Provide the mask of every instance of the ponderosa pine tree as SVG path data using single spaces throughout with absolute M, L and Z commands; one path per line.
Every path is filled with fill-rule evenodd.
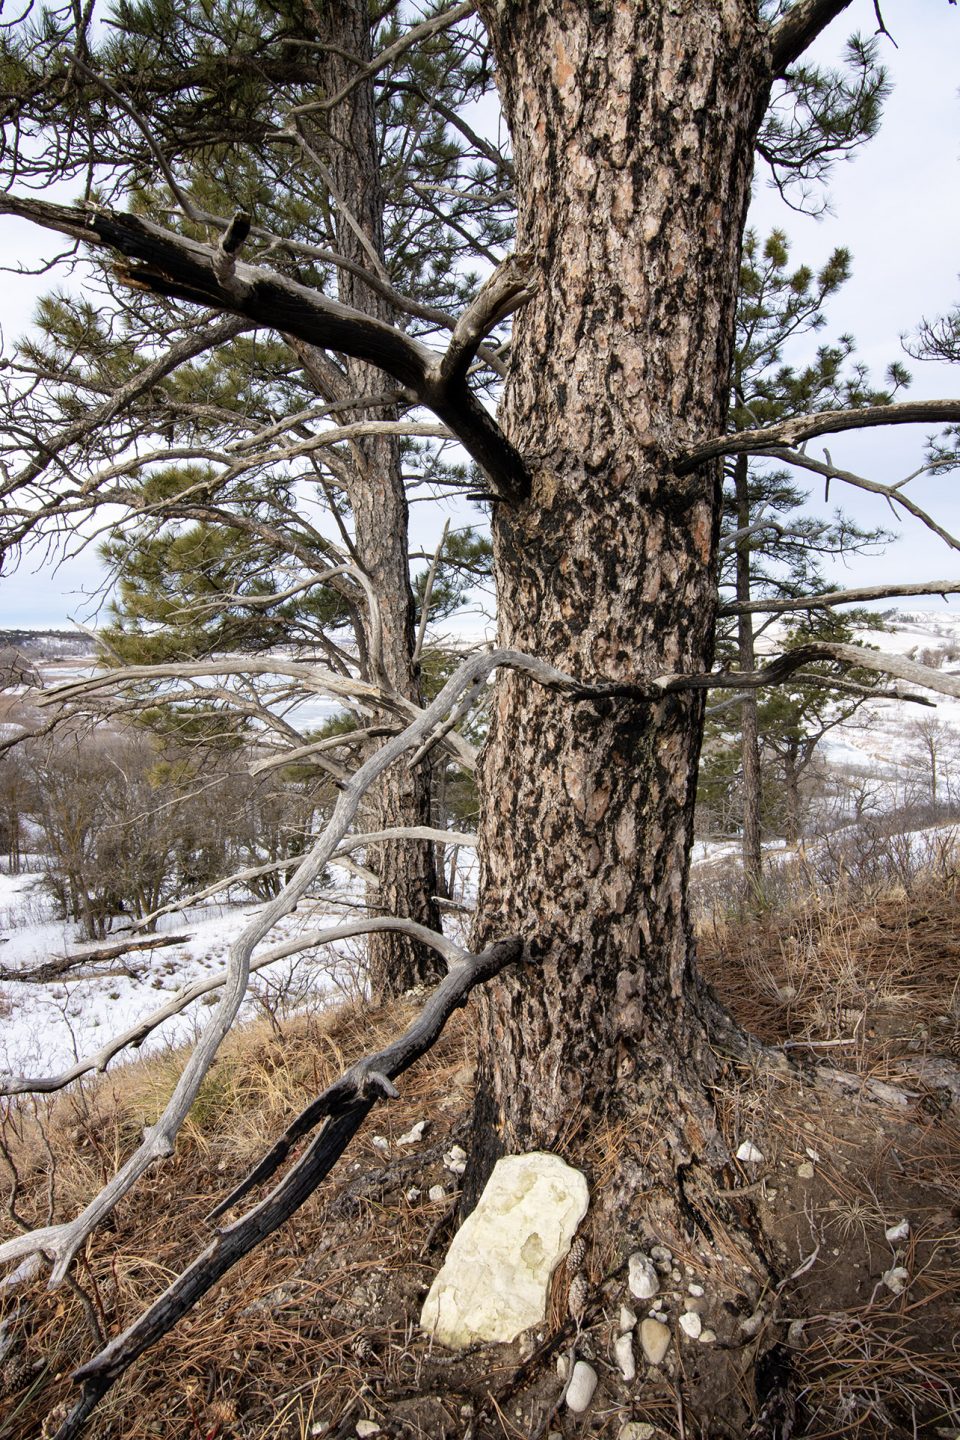
M 642 1113 L 654 1117 L 659 1143 L 651 1150 L 620 1149 L 615 1177 L 593 1196 L 595 1225 L 615 1220 L 625 1243 L 650 1222 L 696 1238 L 735 1305 L 746 1280 L 722 1253 L 716 1225 L 733 1234 L 755 1278 L 772 1272 L 764 1240 L 718 1197 L 729 1158 L 710 1089 L 718 1070 L 717 1043 L 745 1045 L 697 980 L 686 895 L 697 765 L 714 648 L 721 455 L 780 448 L 817 434 L 866 425 L 958 418 L 957 401 L 814 414 L 732 436 L 726 428 L 741 244 L 756 146 L 808 176 L 854 133 L 840 121 L 863 106 L 877 75 L 862 46 L 857 77 L 846 95 L 800 62 L 809 45 L 852 0 L 621 3 L 617 0 L 479 0 L 513 144 L 517 197 L 517 257 L 500 269 L 455 326 L 445 353 L 282 272 L 240 258 L 237 224 L 201 240 L 109 205 L 67 206 L 8 192 L 0 208 L 112 255 L 125 282 L 183 304 L 199 304 L 379 368 L 450 428 L 482 471 L 491 506 L 501 648 L 464 668 L 464 685 L 498 669 L 481 777 L 481 878 L 476 942 L 518 936 L 527 963 L 510 967 L 485 991 L 468 1191 L 473 1194 L 502 1152 L 560 1145 L 589 1164 L 591 1142 Z M 236 1258 L 239 1230 L 232 1226 L 149 1313 L 84 1369 L 84 1402 L 58 1435 L 74 1435 L 105 1386 Z M 484 334 L 519 303 L 498 421 L 469 388 L 469 368 Z M 30 95 L 35 126 L 62 134 L 56 96 L 20 51 L 15 91 Z M 717 1349 L 701 1368 L 705 1388 L 689 1404 L 703 1412 L 742 1383 L 737 1356 Z M 61 1275 L 84 1226 L 44 1235 Z M 776 677 L 813 656 L 808 646 L 762 676 L 738 676 L 740 686 Z M 283 60 L 282 35 L 271 33 L 257 58 L 260 72 Z M 773 90 L 793 96 L 763 129 Z M 20 1257 L 39 1242 L 21 1236 L 0 1253 Z M 409 746 L 422 749 L 426 717 L 412 727 Z M 326 853 L 321 844 L 299 874 L 305 877 Z M 455 685 L 443 700 L 459 715 Z M 213 1027 L 230 1018 L 226 999 Z
M 421 700 L 408 560 L 406 487 L 411 461 L 433 490 L 457 477 L 429 453 L 411 454 L 393 393 L 363 361 L 336 363 L 287 336 L 288 344 L 211 333 L 207 353 L 138 399 L 135 415 L 141 462 L 120 467 L 134 482 L 116 486 L 116 459 L 130 454 L 130 432 L 85 427 L 73 401 L 79 389 L 109 394 L 130 377 L 131 367 L 177 333 L 171 308 L 128 292 L 120 299 L 108 270 L 100 275 L 107 308 L 55 298 L 40 310 L 44 339 L 24 345 L 20 372 L 33 382 L 26 407 L 22 383 L 14 385 L 16 447 L 35 451 L 39 479 L 49 466 L 45 438 L 58 416 L 79 426 L 67 463 L 111 473 L 113 497 L 129 510 L 121 535 L 107 553 L 119 582 L 121 634 L 105 637 L 129 662 L 204 656 L 216 640 L 236 640 L 234 648 L 307 641 L 339 668 L 350 662 L 332 641 L 331 626 L 353 621 L 364 679 L 386 685 L 391 705 Z M 446 215 L 432 204 L 432 191 L 452 188 L 471 161 L 417 89 L 454 108 L 487 86 L 482 47 L 441 30 L 431 48 L 393 66 L 377 112 L 372 77 L 355 77 L 375 43 L 388 48 L 401 34 L 395 21 L 372 21 L 366 3 L 352 0 L 322 8 L 172 11 L 163 5 L 124 10 L 118 32 L 96 55 L 103 83 L 121 85 L 169 142 L 192 207 L 245 206 L 275 235 L 300 244 L 293 268 L 317 285 L 331 272 L 317 254 L 326 243 L 345 263 L 334 270 L 337 295 L 354 308 L 387 319 L 397 317 L 388 295 L 397 282 L 412 299 L 414 328 L 435 330 L 440 304 L 460 301 L 476 282 L 456 270 L 465 235 L 481 248 L 510 234 L 501 178 L 484 156 L 470 169 L 473 195 Z M 433 846 L 408 839 L 374 846 L 367 862 L 378 874 L 370 899 L 375 910 L 439 928 Z M 436 956 L 403 934 L 383 933 L 369 937 L 369 974 L 374 994 L 393 994 L 438 977 Z M 369 831 L 430 825 L 430 769 L 426 766 L 386 774 L 370 799 Z M 285 59 L 277 74 L 258 71 L 264 34 L 258 25 L 279 25 Z M 344 443 L 310 447 L 317 413 L 348 422 Z M 338 554 L 360 568 L 376 601 L 377 616 L 350 576 L 336 575 Z M 139 172 L 134 208 L 149 213 L 164 201 Z M 199 96 L 184 58 L 193 51 L 210 69 Z M 301 114 L 283 135 L 276 112 L 285 94 Z M 214 33 L 228 46 L 227 76 L 205 46 Z M 264 166 L 251 161 L 249 146 L 256 137 L 278 155 Z M 91 486 L 88 472 L 83 486 L 94 504 L 102 500 L 103 480 Z M 261 431 L 278 438 L 265 457 L 256 455 Z M 221 593 L 221 621 L 212 623 L 211 588 Z M 249 464 L 223 467 L 224 452 L 239 451 Z M 313 490 L 311 515 L 294 493 Z M 448 571 L 459 550 L 455 538 L 442 565 Z M 203 551 L 206 579 L 189 561 Z M 232 586 L 223 561 L 232 556 L 237 566 Z M 142 444 L 152 424 L 159 432 L 151 449 Z M 431 306 L 416 304 L 426 279 Z M 322 97 L 344 90 L 329 110 Z

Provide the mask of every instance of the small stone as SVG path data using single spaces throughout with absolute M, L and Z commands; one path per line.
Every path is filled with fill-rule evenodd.
M 362 1440 L 366 1437 L 377 1435 L 381 1433 L 379 1423 L 370 1420 L 364 1419 L 356 1422 L 356 1434 Z
M 702 1298 L 705 1293 L 704 1287 L 702 1285 L 695 1283 L 690 1283 L 687 1288 L 690 1295 L 697 1298 Z
M 797 1169 L 797 1177 L 804 1180 L 810 1180 L 814 1178 L 815 1174 L 815 1168 L 812 1162 L 807 1161 L 799 1165 Z
M 413 1203 L 420 1198 L 422 1193 L 419 1187 L 414 1186 L 408 1189 L 405 1193 L 405 1197 L 409 1203 Z
M 618 1328 L 618 1333 L 621 1334 L 631 1331 L 635 1328 L 638 1318 L 636 1312 L 628 1306 L 622 1304 L 619 1311 Z
M 373 1147 L 386 1154 L 389 1154 L 389 1143 L 387 1139 L 379 1134 L 372 1137 L 371 1143 Z
M 466 1169 L 467 1157 L 466 1152 L 458 1145 L 454 1145 L 449 1151 L 444 1153 L 443 1160 L 444 1166 L 453 1173 L 457 1175 L 462 1175 Z
M 689 1311 L 679 1316 L 679 1321 L 680 1327 L 689 1338 L 694 1339 L 698 1338 L 702 1329 L 702 1321 L 700 1315 L 695 1311 Z
M 703 1328 L 699 1336 L 699 1343 L 704 1344 L 711 1344 L 716 1342 L 717 1338 L 716 1332 L 710 1328 Z
M 677 1269 L 673 1269 L 670 1274 L 670 1277 L 674 1283 L 680 1283 L 682 1279 L 681 1272 Z
M 639 1299 L 650 1299 L 658 1293 L 660 1287 L 656 1269 L 649 1257 L 639 1251 L 630 1256 L 628 1282 L 631 1294 Z
M 580 1414 L 586 1411 L 593 1397 L 598 1381 L 597 1373 L 590 1364 L 582 1360 L 575 1363 L 566 1396 L 566 1406 L 575 1413 Z
M 699 1297 L 687 1296 L 683 1300 L 683 1309 L 685 1313 L 697 1313 L 702 1315 L 707 1308 L 705 1300 Z
M 428 1199 L 432 1202 L 438 1202 L 444 1200 L 447 1193 L 442 1185 L 437 1184 L 429 1188 L 428 1193 Z
M 425 1118 L 413 1125 L 411 1129 L 398 1139 L 396 1143 L 404 1146 L 414 1144 L 421 1140 L 429 1123 Z
M 765 1157 L 761 1151 L 750 1141 L 744 1141 L 739 1147 L 736 1153 L 736 1158 L 741 1161 L 754 1164 L 762 1163 Z
M 672 1266 L 673 1258 L 672 1252 L 666 1247 L 660 1244 L 652 1245 L 650 1252 L 651 1258 L 656 1262 L 662 1262 Z
M 640 1342 L 646 1360 L 653 1365 L 659 1365 L 665 1357 L 670 1347 L 672 1338 L 668 1327 L 660 1321 L 650 1318 L 642 1320 L 640 1328 Z
M 636 1378 L 636 1366 L 633 1349 L 632 1337 L 629 1333 L 620 1336 L 615 1342 L 614 1351 L 616 1362 L 625 1381 L 630 1382 Z
M 805 1147 L 805 1152 L 809 1159 L 816 1163 L 819 1163 L 821 1158 L 819 1152 L 809 1147 Z
M 890 1269 L 881 1276 L 882 1282 L 894 1295 L 901 1294 L 910 1282 L 909 1272 L 905 1267 L 899 1266 Z
M 557 1355 L 556 1364 L 556 1370 L 558 1378 L 561 1382 L 565 1382 L 570 1372 L 570 1357 L 566 1354 Z
M 802 1346 L 803 1342 L 803 1334 L 806 1322 L 804 1319 L 794 1319 L 788 1327 L 787 1336 L 787 1344 L 793 1348 L 798 1348 Z
M 646 1422 L 629 1421 L 622 1426 L 618 1433 L 617 1440 L 655 1440 L 656 1434 L 654 1426 Z
M 762 1311 L 756 1311 L 750 1316 L 743 1320 L 740 1325 L 740 1329 L 749 1339 L 757 1334 L 761 1327 L 764 1321 L 764 1315 Z
M 904 1218 L 884 1231 L 887 1242 L 894 1243 L 906 1240 L 909 1236 L 910 1232 L 910 1226 L 908 1220 Z

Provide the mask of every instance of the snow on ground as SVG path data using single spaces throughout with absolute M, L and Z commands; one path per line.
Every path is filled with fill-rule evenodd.
M 0 1069 L 21 1074 L 42 1075 L 56 1072 L 99 1049 L 114 1035 L 130 1027 L 171 999 L 178 990 L 223 968 L 229 947 L 258 906 L 230 903 L 163 918 L 159 931 L 187 937 L 169 948 L 127 954 L 97 967 L 99 974 L 44 985 L 0 979 Z M 933 717 L 960 733 L 960 701 L 936 695 L 936 709 L 881 701 L 863 707 L 852 722 L 830 733 L 822 748 L 831 765 L 868 773 L 889 783 L 892 797 L 895 781 L 918 762 L 910 732 L 912 720 Z M 14 877 L 0 874 L 0 967 L 7 970 L 29 968 L 67 952 L 81 940 L 76 925 L 56 919 L 38 872 Z M 248 1017 L 270 1006 L 292 1009 L 320 1002 L 340 987 L 356 987 L 358 942 L 349 942 L 275 963 L 255 976 L 243 1012 Z M 960 616 L 951 612 L 901 612 L 890 631 L 865 631 L 858 639 L 887 653 L 914 654 L 942 650 L 944 671 L 960 672 Z M 270 947 L 298 932 L 354 915 L 349 888 L 337 893 L 340 903 L 301 907 L 277 927 L 259 949 Z M 202 999 L 154 1031 L 144 1049 L 188 1040 L 202 1027 L 208 1009 Z M 307 697 L 296 707 L 296 725 L 314 729 L 342 706 L 320 695 Z M 738 841 L 697 841 L 693 863 L 710 867 L 739 852 Z M 49 666 L 48 684 L 88 672 L 88 663 L 74 659 Z M 474 857 L 461 853 L 460 879 L 468 892 L 474 887 Z
M 224 969 L 229 947 L 259 906 L 230 904 L 161 918 L 157 932 L 184 935 L 184 941 L 167 948 L 128 954 L 90 967 L 87 978 L 70 978 L 51 984 L 0 980 L 0 1071 L 41 1076 L 59 1072 L 88 1055 L 168 1002 L 181 989 Z M 53 918 L 51 899 L 43 892 L 41 875 L 33 873 L 14 876 L 0 874 L 0 965 L 5 971 L 29 969 L 68 952 L 83 942 L 75 924 Z M 241 1020 L 272 1008 L 284 1013 L 316 1003 L 357 985 L 351 941 L 275 962 L 252 977 L 250 991 L 241 1013 Z M 316 910 L 304 905 L 278 925 L 253 955 L 296 935 L 355 915 L 333 905 Z M 143 1045 L 143 1050 L 188 1041 L 203 1027 L 210 995 L 192 1003 L 185 1012 L 164 1022 Z

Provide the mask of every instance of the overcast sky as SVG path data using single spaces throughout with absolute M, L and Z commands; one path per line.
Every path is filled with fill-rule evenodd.
M 960 8 L 941 0 L 883 0 L 884 18 L 899 48 L 883 40 L 883 55 L 894 82 L 881 133 L 851 161 L 836 168 L 831 186 L 832 214 L 818 221 L 787 210 L 759 171 L 751 223 L 763 236 L 776 224 L 790 233 L 793 260 L 819 266 L 839 244 L 853 251 L 853 278 L 830 305 L 828 324 L 818 339 L 827 341 L 846 331 L 857 337 L 858 356 L 870 366 L 878 383 L 891 359 L 904 359 L 898 336 L 913 329 L 921 317 L 941 314 L 960 298 Z M 895 521 L 885 503 L 834 485 L 830 505 L 840 504 L 864 526 L 882 525 L 898 530 L 898 540 L 883 556 L 859 558 L 832 576 L 843 586 L 941 578 L 959 574 L 958 557 L 914 521 Z M 73 616 L 90 624 L 95 609 L 83 593 L 97 589 L 97 566 L 89 553 L 53 569 L 49 561 L 39 570 L 28 560 L 15 575 L 0 577 L 0 626 L 61 626 Z M 924 431 L 911 426 L 831 438 L 827 443 L 835 463 L 884 482 L 901 479 L 922 461 Z M 8 341 L 26 328 L 36 299 L 51 283 L 5 276 L 0 301 L 0 323 Z M 955 532 L 960 532 L 960 474 L 916 483 L 909 492 Z M 906 361 L 914 376 L 910 399 L 960 395 L 960 370 Z M 858 26 L 869 32 L 875 24 L 872 0 L 857 0 L 821 40 L 817 54 L 824 58 L 837 54 L 846 36 Z M 5 216 L 0 223 L 0 263 L 9 266 L 37 253 L 39 231 Z M 444 519 L 428 520 L 418 505 L 425 546 L 434 543 Z

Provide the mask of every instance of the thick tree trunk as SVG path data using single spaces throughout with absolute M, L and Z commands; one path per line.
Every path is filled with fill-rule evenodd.
M 742 860 L 744 891 L 748 902 L 759 898 L 762 884 L 761 811 L 761 775 L 758 730 L 757 692 L 751 690 L 741 703 L 741 763 L 743 806 L 742 829 Z M 739 605 L 746 605 L 751 599 L 751 543 L 748 531 L 751 521 L 749 497 L 749 461 L 746 455 L 736 456 L 734 477 L 737 512 L 737 529 L 743 532 L 736 546 L 736 598 Z M 752 672 L 755 668 L 753 616 L 747 611 L 738 616 L 738 659 L 741 672 Z
M 711 465 L 678 480 L 671 459 L 698 436 L 723 431 L 733 336 L 740 239 L 748 200 L 754 136 L 768 88 L 757 7 L 746 0 L 687 4 L 581 3 L 577 0 L 491 0 L 481 6 L 499 60 L 499 81 L 516 148 L 520 208 L 518 246 L 537 258 L 537 296 L 518 316 L 502 421 L 534 474 L 529 503 L 494 510 L 494 535 L 501 643 L 531 651 L 587 680 L 642 680 L 663 672 L 704 671 L 712 660 L 719 472 Z M 694 972 L 686 890 L 702 718 L 702 699 L 675 695 L 659 705 L 572 703 L 513 675 L 499 677 L 483 771 L 481 934 L 521 933 L 534 963 L 495 983 L 486 994 L 468 1203 L 498 1153 L 558 1144 L 560 1135 L 596 1133 L 623 1098 L 657 1101 L 674 1167 L 721 1157 L 703 1081 L 712 1073 L 705 999 Z
M 382 670 L 389 685 L 406 698 L 421 702 L 418 674 L 412 660 L 414 645 L 414 609 L 407 551 L 408 511 L 397 440 L 377 435 L 354 441 L 350 499 L 357 556 L 379 599 L 383 634 Z M 337 245 L 340 253 L 356 263 L 372 269 L 370 252 L 383 259 L 383 204 L 373 86 L 364 83 L 330 113 L 328 132 L 321 137 L 341 203 L 337 207 Z M 380 881 L 368 897 L 376 912 L 408 918 L 438 931 L 440 927 L 433 846 L 428 842 L 399 842 L 381 846 L 367 860 Z M 368 938 L 368 963 L 370 988 L 375 1000 L 398 994 L 420 983 L 434 984 L 445 972 L 437 954 L 401 935 L 386 933 Z M 326 75 L 332 93 L 340 89 L 372 55 L 369 10 L 366 0 L 329 0 L 322 8 L 323 38 L 331 47 Z M 386 774 L 372 798 L 371 829 L 430 824 L 430 772 L 426 764 L 415 771 L 396 766 Z M 339 271 L 338 292 L 340 301 L 383 320 L 397 320 L 384 300 L 349 272 Z M 384 389 L 383 372 L 351 358 L 346 363 L 351 389 L 359 395 L 374 394 Z M 354 420 L 385 418 L 384 409 L 350 412 Z

